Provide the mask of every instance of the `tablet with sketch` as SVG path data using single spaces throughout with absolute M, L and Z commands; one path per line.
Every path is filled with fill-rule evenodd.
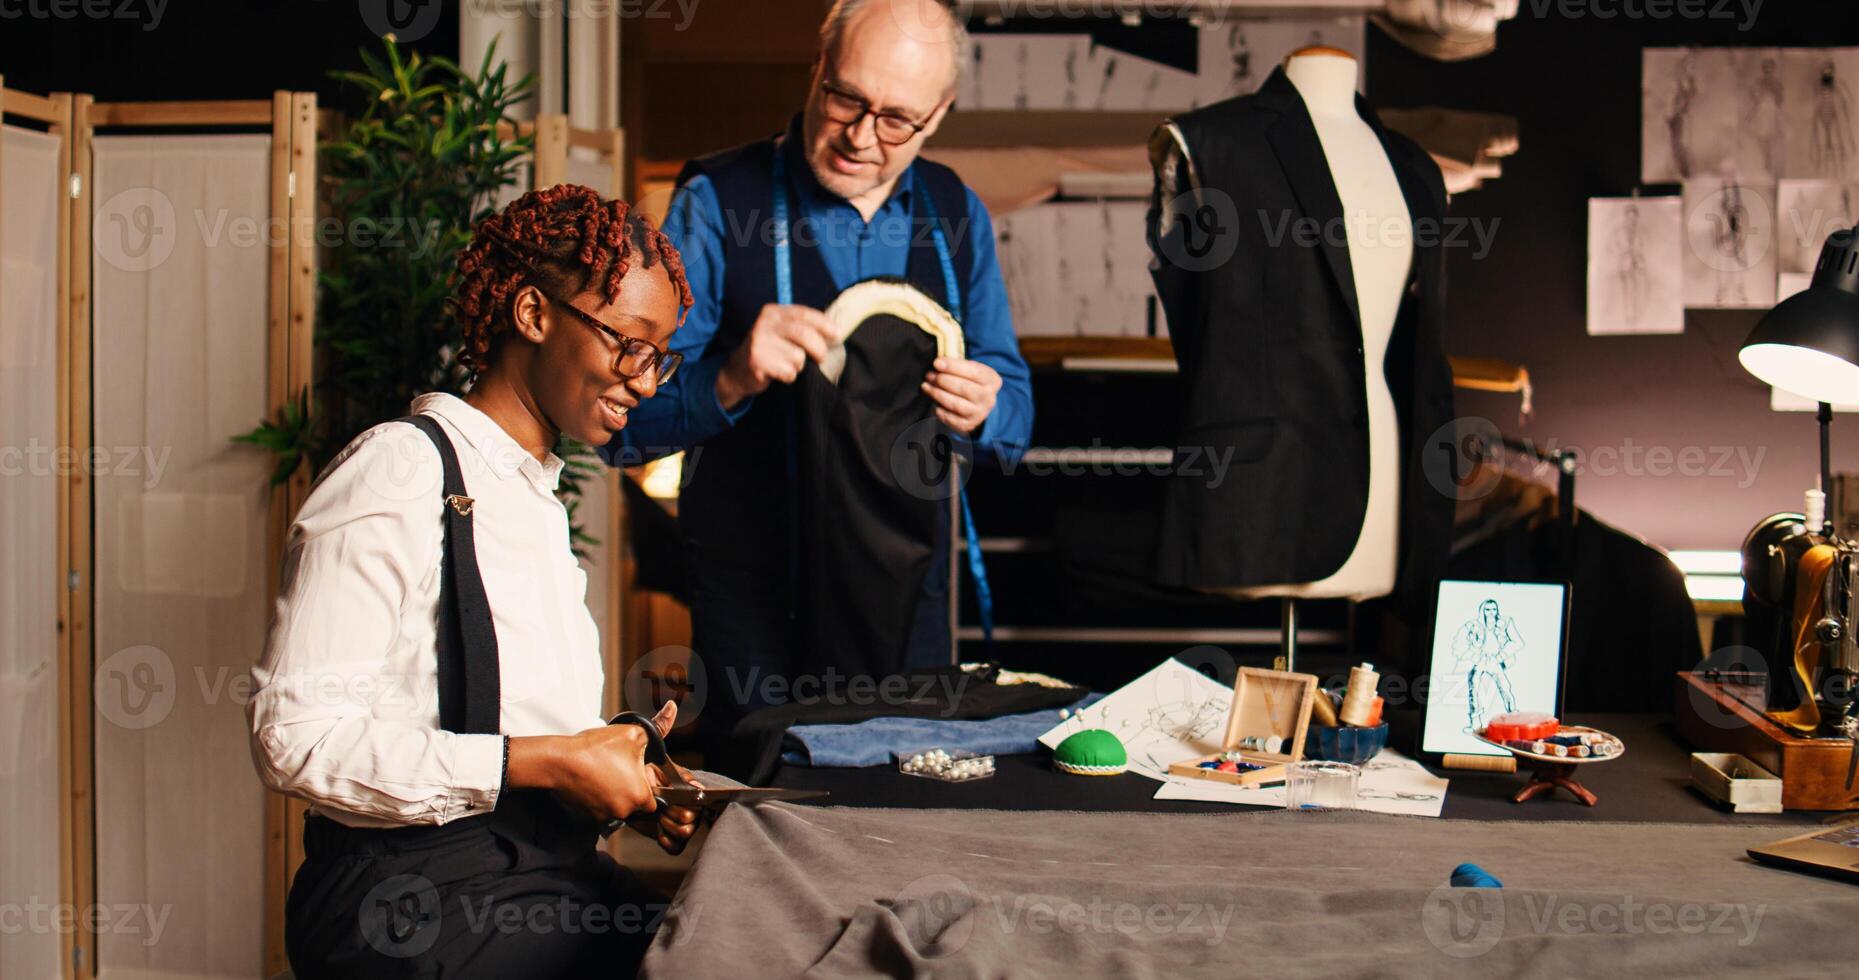
M 1510 583 L 1445 580 L 1439 587 L 1428 679 L 1421 749 L 1427 753 L 1502 755 L 1506 753 L 1474 736 L 1495 715 L 1515 711 L 1537 711 L 1560 715 L 1569 588 L 1561 583 Z

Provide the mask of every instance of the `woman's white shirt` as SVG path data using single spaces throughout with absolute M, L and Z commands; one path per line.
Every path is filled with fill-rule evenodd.
M 470 498 L 478 562 L 495 627 L 500 662 L 501 734 L 456 734 L 438 728 L 436 629 L 443 547 L 442 463 L 429 437 L 408 422 L 385 422 L 355 438 L 319 477 L 289 532 L 273 623 L 247 710 L 255 762 L 268 787 L 311 801 L 314 811 L 358 828 L 440 823 L 493 810 L 502 781 L 503 736 L 569 734 L 599 725 L 603 676 L 597 629 L 586 604 L 586 576 L 572 554 L 567 513 L 555 493 L 563 463 L 552 454 L 540 462 L 485 414 L 455 396 L 434 393 L 415 399 L 411 412 L 436 417 L 453 443 Z

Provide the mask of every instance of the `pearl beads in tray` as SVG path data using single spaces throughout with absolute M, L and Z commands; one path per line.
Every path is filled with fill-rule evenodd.
M 920 752 L 896 754 L 900 771 L 906 774 L 954 782 L 962 782 L 990 777 L 996 773 L 994 756 L 954 755 L 940 748 L 933 748 Z

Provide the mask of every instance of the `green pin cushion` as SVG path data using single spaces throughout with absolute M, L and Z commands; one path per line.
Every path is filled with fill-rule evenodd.
M 1076 732 L 1063 740 L 1055 749 L 1054 764 L 1060 771 L 1076 775 L 1106 776 L 1123 773 L 1127 767 L 1127 754 L 1125 748 L 1116 735 L 1104 729 L 1089 729 Z

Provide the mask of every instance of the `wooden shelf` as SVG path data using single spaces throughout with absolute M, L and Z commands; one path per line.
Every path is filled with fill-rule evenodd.
M 1031 336 L 1019 338 L 1022 355 L 1032 368 L 1059 368 L 1070 359 L 1108 359 L 1142 361 L 1174 361 L 1172 342 L 1168 338 L 1132 337 L 1052 337 Z M 1449 357 L 1456 387 L 1482 391 L 1513 392 L 1528 384 L 1527 369 L 1494 359 Z
M 1172 360 L 1174 356 L 1171 342 L 1166 338 L 1131 337 L 1048 337 L 1031 336 L 1020 338 L 1021 353 L 1030 366 L 1041 368 L 1059 367 L 1066 358 L 1109 358 L 1151 360 Z

